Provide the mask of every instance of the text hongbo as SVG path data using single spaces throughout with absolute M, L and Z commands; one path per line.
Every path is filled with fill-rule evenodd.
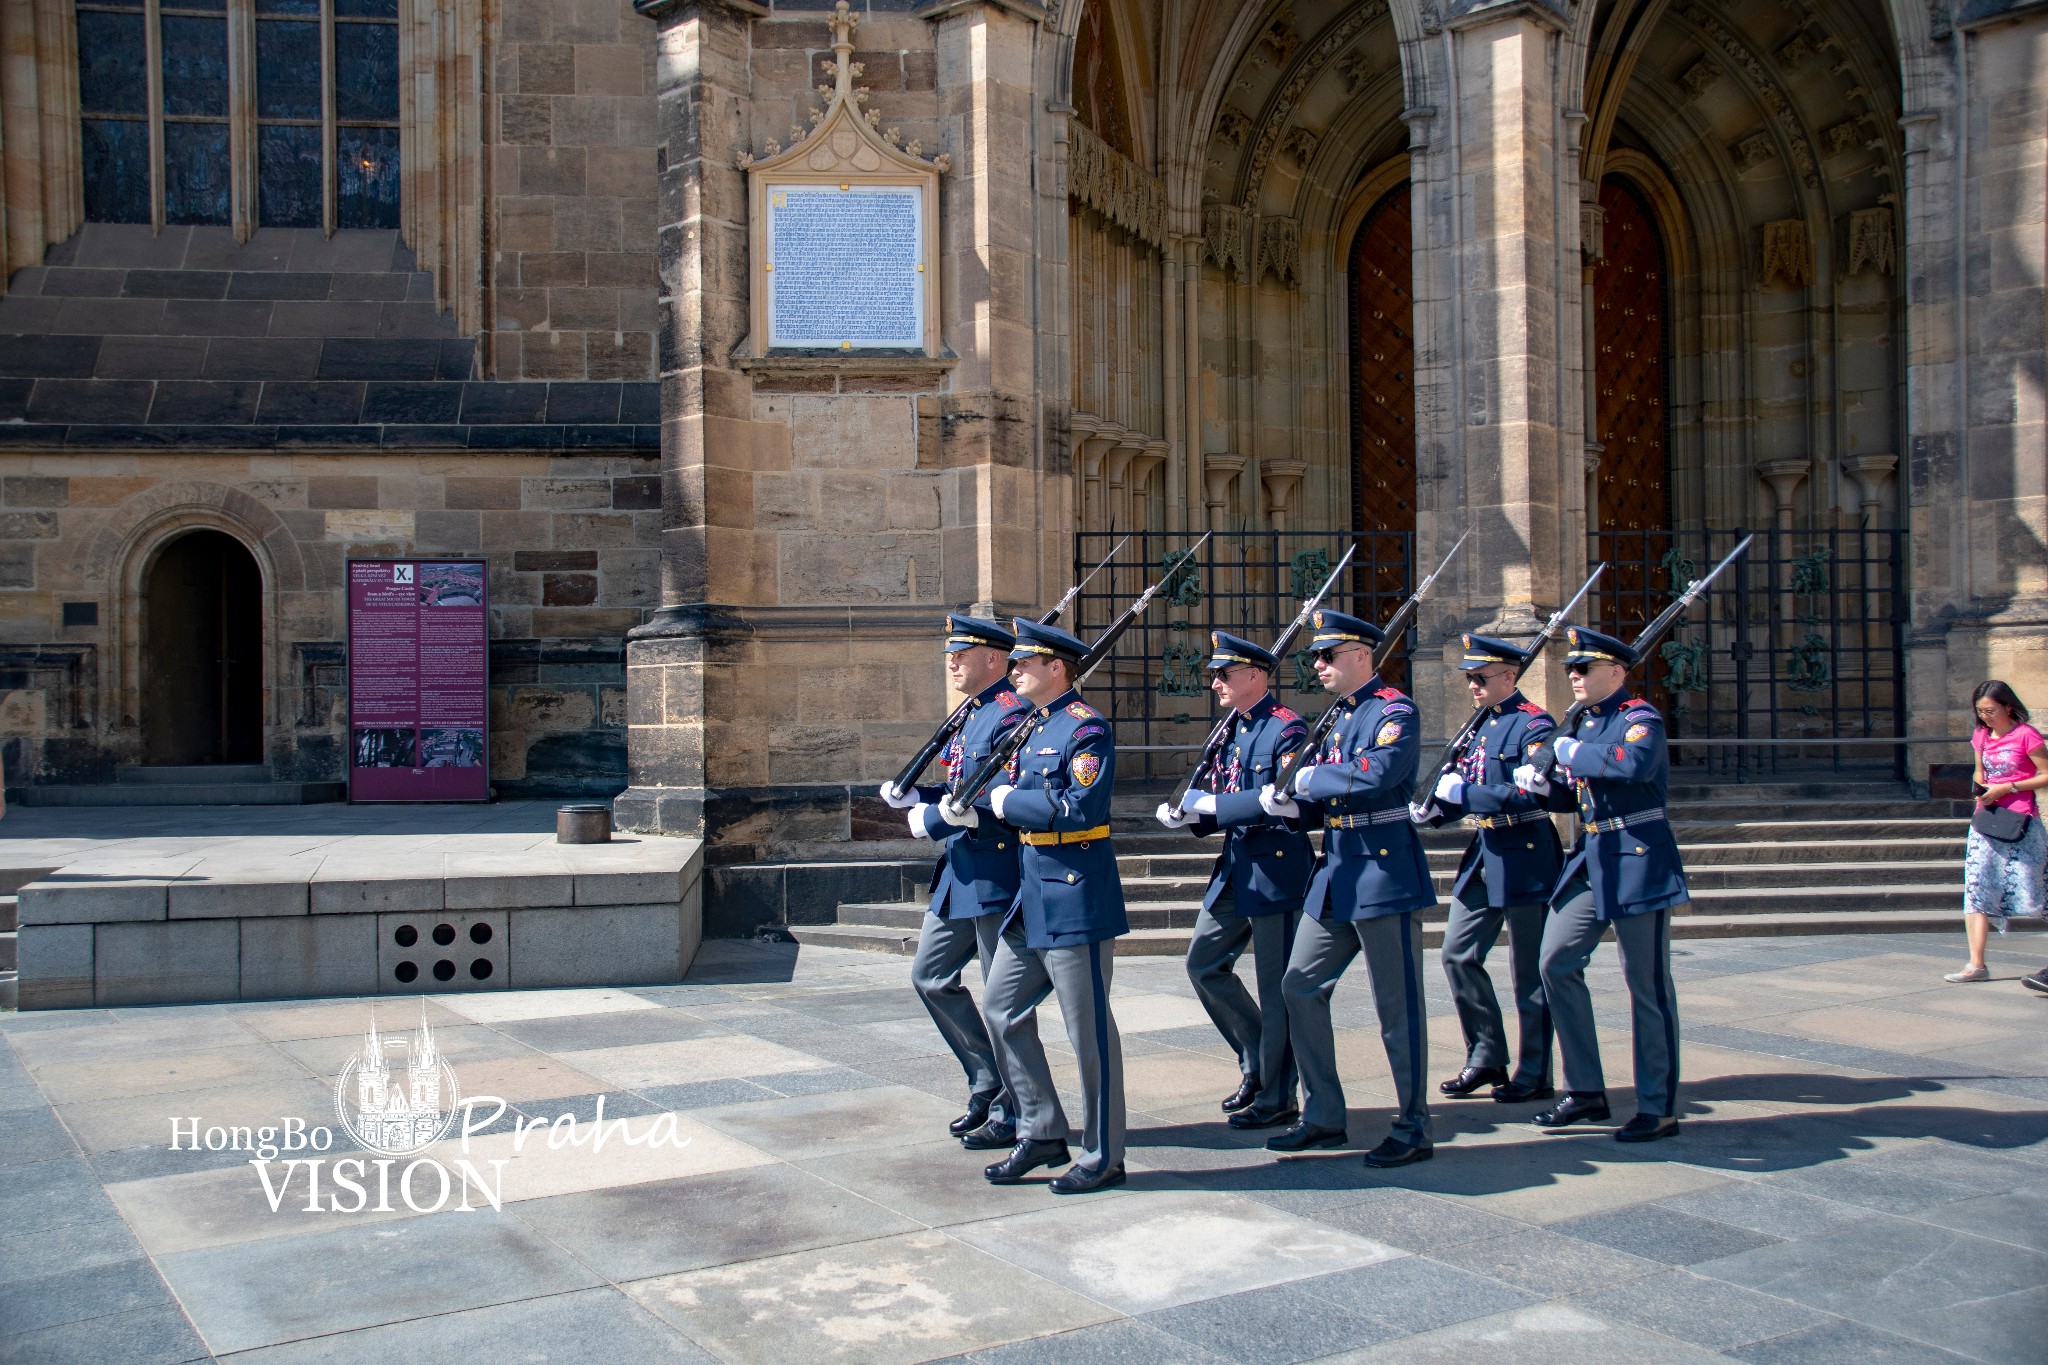
M 277 1126 L 205 1125 L 199 1117 L 172 1117 L 170 1151 L 249 1151 L 272 1212 L 279 1211 L 303 1169 L 304 1213 L 396 1212 L 393 1194 L 413 1213 L 435 1213 L 457 1198 L 454 1211 L 474 1211 L 472 1192 L 494 1210 L 502 1210 L 504 1157 L 484 1159 L 488 1177 L 467 1159 L 471 1138 L 487 1132 L 507 1112 L 504 1100 L 481 1095 L 461 1101 L 460 1153 L 452 1169 L 434 1156 L 413 1156 L 393 1178 L 403 1158 L 373 1155 L 363 1157 L 289 1156 L 291 1152 L 328 1153 L 335 1135 L 327 1125 L 311 1125 L 298 1117 L 284 1117 Z M 594 1117 L 584 1123 L 568 1112 L 551 1119 L 514 1114 L 510 1137 L 515 1157 L 542 1128 L 549 1150 L 582 1149 L 595 1156 L 613 1141 L 630 1146 L 683 1148 L 688 1145 L 671 1113 L 657 1114 L 637 1133 L 626 1118 L 605 1119 L 600 1095 Z M 272 1178 L 279 1157 L 283 1157 L 281 1178 Z M 494 1106 L 479 1119 L 479 1106 Z

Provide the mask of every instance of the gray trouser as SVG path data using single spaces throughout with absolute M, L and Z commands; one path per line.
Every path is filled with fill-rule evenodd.
M 1185 965 L 1198 998 L 1216 1027 L 1236 1053 L 1243 1074 L 1260 1087 L 1252 1108 L 1263 1116 L 1294 1108 L 1295 1076 L 1283 983 L 1300 910 L 1248 917 L 1235 914 L 1233 898 L 1226 892 L 1212 909 L 1199 913 Z M 1233 968 L 1248 945 L 1254 947 L 1257 1002 L 1253 1000 Z
M 1399 1106 L 1390 1136 L 1411 1146 L 1429 1146 L 1431 1139 L 1430 1117 L 1425 1102 L 1424 1073 L 1428 1051 L 1422 975 L 1422 931 L 1411 912 L 1352 922 L 1326 923 L 1306 916 L 1300 922 L 1284 983 L 1292 1043 L 1304 1093 L 1303 1117 L 1308 1124 L 1341 1130 L 1347 1128 L 1347 1112 L 1336 1063 L 1330 1001 L 1335 984 L 1353 958 L 1363 951 Z
M 1670 969 L 1669 925 L 1675 909 L 1634 915 L 1613 921 L 1621 963 L 1632 1004 L 1634 1072 L 1638 1112 L 1659 1117 L 1674 1115 L 1679 1066 L 1679 1026 L 1674 984 Z M 1591 998 L 1584 980 L 1584 971 L 1608 924 L 1597 917 L 1592 890 L 1582 883 L 1571 888 L 1546 922 L 1541 951 L 1541 972 L 1558 1039 L 1565 1088 L 1574 1092 L 1602 1092 L 1605 1087 Z
M 1115 951 L 1113 941 L 1037 950 L 1027 947 L 1020 931 L 1000 935 L 984 991 L 983 1008 L 999 1066 L 1015 1106 L 1019 1139 L 1067 1140 L 1069 1128 L 1038 1033 L 1036 1011 L 1048 994 L 1056 994 L 1079 1069 L 1083 1103 L 1080 1163 L 1099 1171 L 1123 1164 L 1126 1122 L 1120 1038 L 1107 1001 Z
M 972 1095 L 992 1097 L 991 1120 L 1010 1121 L 1011 1113 L 988 1032 L 972 996 L 960 981 L 967 961 L 978 956 L 986 980 L 1003 918 L 999 913 L 967 919 L 949 919 L 927 912 L 912 967 L 912 984 L 940 1033 L 964 1069 Z
M 1548 906 L 1539 902 L 1497 908 L 1452 901 L 1441 958 L 1468 1049 L 1467 1067 L 1507 1068 L 1509 1059 L 1501 1009 L 1484 963 L 1505 924 L 1509 931 L 1513 990 L 1519 1020 L 1518 1057 L 1512 1079 L 1531 1086 L 1551 1085 L 1551 1023 L 1541 979 L 1540 952 Z

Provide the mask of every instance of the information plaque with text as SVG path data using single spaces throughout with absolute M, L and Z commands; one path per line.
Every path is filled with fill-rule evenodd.
M 351 802 L 488 801 L 488 620 L 486 563 L 476 560 L 350 560 L 348 566 L 349 782 Z
M 925 187 L 916 185 L 853 184 L 771 184 L 767 195 L 768 299 L 768 344 L 772 348 L 851 350 L 896 349 L 919 351 L 925 345 Z

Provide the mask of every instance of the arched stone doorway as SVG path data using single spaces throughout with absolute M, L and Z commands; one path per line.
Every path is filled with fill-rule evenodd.
M 154 766 L 261 762 L 263 757 L 262 576 L 255 559 L 238 540 L 220 531 L 201 529 L 178 536 L 160 548 L 144 579 L 143 730 L 145 762 Z
M 1621 178 L 1608 176 L 1600 188 L 1604 225 L 1604 263 L 1593 275 L 1597 432 L 1602 445 L 1595 503 L 1589 520 L 1597 530 L 1653 531 L 1671 526 L 1667 433 L 1666 376 L 1667 353 L 1665 256 L 1658 229 L 1649 209 L 1635 189 Z
M 1414 356 L 1410 187 L 1404 182 L 1374 205 L 1353 240 L 1347 275 L 1350 285 L 1352 495 L 1351 518 L 1354 530 L 1411 533 L 1415 528 Z

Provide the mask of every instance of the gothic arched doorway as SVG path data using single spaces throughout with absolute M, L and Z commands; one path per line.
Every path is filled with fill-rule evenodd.
M 1348 260 L 1352 470 L 1351 526 L 1358 539 L 1350 609 L 1375 620 L 1387 617 L 1409 589 L 1411 546 L 1416 526 L 1415 355 L 1410 186 L 1404 182 L 1385 194 L 1368 212 L 1354 236 Z M 1383 664 L 1390 679 L 1405 685 L 1408 641 L 1397 658 Z
M 262 578 L 254 558 L 239 541 L 220 531 L 196 530 L 175 538 L 160 550 L 145 579 L 144 699 L 142 716 L 145 762 L 154 765 L 257 763 L 263 758 L 262 687 Z
M 1666 433 L 1666 268 L 1661 236 L 1647 204 L 1629 183 L 1612 175 L 1601 182 L 1604 257 L 1594 274 L 1597 403 L 1595 432 L 1602 445 L 1597 481 L 1596 530 L 1660 532 L 1670 526 L 1670 483 Z

